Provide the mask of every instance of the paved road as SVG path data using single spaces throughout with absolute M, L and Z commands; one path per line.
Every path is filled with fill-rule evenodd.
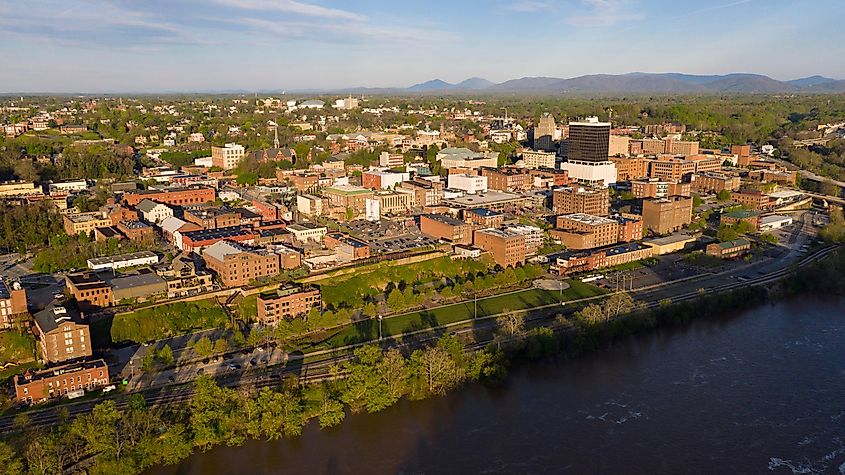
M 783 277 L 796 267 L 805 266 L 828 255 L 836 250 L 837 246 L 826 246 L 805 255 L 800 251 L 788 254 L 781 259 L 751 264 L 745 267 L 719 274 L 634 292 L 634 297 L 651 307 L 658 306 L 665 297 L 677 302 L 698 298 L 702 288 L 710 294 L 752 285 L 766 285 Z M 329 368 L 350 358 L 348 350 L 361 345 L 351 345 L 347 347 L 307 355 L 310 361 L 304 362 L 304 355 L 288 355 L 283 364 L 261 366 L 221 371 L 219 366 L 215 369 L 219 385 L 231 387 L 259 388 L 279 384 L 282 378 L 288 375 L 296 375 L 301 383 L 316 381 L 329 377 Z M 400 340 L 389 339 L 380 343 L 387 347 L 416 347 L 424 345 L 455 326 L 453 333 L 494 334 L 495 316 L 491 316 L 472 322 L 463 322 L 432 329 L 422 330 L 413 338 L 404 337 Z M 140 392 L 151 405 L 165 404 L 189 400 L 192 393 L 192 385 L 169 381 L 166 385 L 144 389 Z M 55 424 L 58 418 L 54 407 L 29 410 L 30 419 L 36 424 Z M 583 299 L 575 305 L 568 304 L 563 309 L 556 304 L 544 306 L 550 316 L 562 313 L 571 313 L 600 297 Z M 63 404 L 71 415 L 88 412 L 101 398 Z M 0 432 L 13 431 L 13 416 L 8 416 L 0 419 Z M 483 347 L 491 341 L 488 337 L 470 345 L 470 349 Z M 126 398 L 121 395 L 108 395 L 107 398 L 116 399 L 119 406 L 126 405 Z M 190 370 L 179 374 L 180 378 L 190 379 Z M 541 317 L 535 317 L 532 325 L 542 324 Z M 471 328 L 456 328 L 470 324 Z M 738 279 L 744 276 L 749 276 L 745 281 Z

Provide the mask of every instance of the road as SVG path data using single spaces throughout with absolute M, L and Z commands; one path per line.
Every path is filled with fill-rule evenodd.
M 827 246 L 805 254 L 799 249 L 789 251 L 779 259 L 763 261 L 723 272 L 635 291 L 631 296 L 653 308 L 668 298 L 674 303 L 696 299 L 703 293 L 716 293 L 753 285 L 767 285 L 784 277 L 797 268 L 806 266 L 833 253 L 838 246 Z M 302 384 L 330 378 L 330 368 L 350 359 L 350 351 L 361 344 L 309 354 L 307 362 L 304 355 L 269 356 L 279 364 L 241 365 L 241 369 L 230 370 L 228 366 L 232 361 L 214 363 L 214 374 L 219 384 L 229 387 L 259 388 L 279 385 L 283 377 L 295 375 Z M 495 334 L 496 314 L 470 322 L 461 322 L 416 332 L 412 339 L 406 334 L 400 339 L 384 339 L 381 346 L 401 348 L 407 350 L 422 346 L 448 332 L 456 334 Z M 187 401 L 193 392 L 193 385 L 187 384 L 196 377 L 197 367 L 190 367 L 172 376 L 181 378 L 171 382 L 169 376 L 162 376 L 167 382 L 156 380 L 159 385 L 135 392 L 144 396 L 147 402 L 152 406 Z M 102 399 L 115 399 L 119 407 L 126 405 L 126 394 L 109 394 L 99 398 L 34 409 L 27 412 L 33 424 L 55 424 L 59 418 L 55 407 L 63 407 L 72 416 L 88 412 Z M 534 325 L 542 324 L 543 320 L 561 313 L 572 313 L 593 301 L 603 298 L 599 296 L 568 303 L 562 308 L 556 303 L 532 310 L 548 310 L 544 316 L 532 318 Z M 0 433 L 14 431 L 13 416 L 0 417 Z M 488 338 L 474 342 L 470 349 L 483 347 L 492 340 Z M 243 359 L 262 358 L 259 351 L 243 355 Z M 802 235 L 807 223 L 803 223 L 799 231 Z

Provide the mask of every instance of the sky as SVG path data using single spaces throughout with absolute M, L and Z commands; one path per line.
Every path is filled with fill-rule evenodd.
M 455 83 L 470 77 L 482 77 L 495 82 L 527 76 L 573 77 L 588 74 L 618 74 L 637 71 L 706 74 L 753 72 L 784 80 L 818 74 L 845 80 L 845 42 L 841 33 L 845 20 L 845 0 L 251 0 L 0 0 L 0 92 L 165 92 L 324 89 L 356 87 L 404 87 L 435 78 Z

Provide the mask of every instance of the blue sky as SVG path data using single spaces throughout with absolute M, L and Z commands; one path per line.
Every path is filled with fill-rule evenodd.
M 701 73 L 756 72 L 784 80 L 815 74 L 845 79 L 845 0 L 373 0 L 351 1 L 325 0 L 0 0 L 0 91 L 95 92 L 138 92 L 407 86 L 436 77 L 456 82 L 475 75 L 497 82 L 524 76 L 571 77 L 586 74 L 640 71 Z

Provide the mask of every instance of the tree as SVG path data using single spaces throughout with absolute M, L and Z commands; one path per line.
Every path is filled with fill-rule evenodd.
M 213 345 L 211 341 L 207 336 L 203 336 L 201 339 L 196 342 L 193 346 L 198 355 L 205 357 L 210 356 L 213 352 Z
M 321 428 L 333 427 L 338 425 L 345 419 L 345 414 L 343 402 L 339 398 L 339 394 L 333 383 L 327 382 L 323 382 L 319 388 L 320 391 L 319 396 L 320 405 L 318 413 L 318 422 Z
M 23 463 L 16 453 L 13 448 L 3 441 L 0 441 L 0 472 L 8 474 L 20 474 L 24 472 L 24 468 Z
M 417 350 L 412 354 L 412 363 L 419 378 L 427 394 L 442 395 L 457 385 L 465 378 L 465 373 L 450 356 L 446 350 L 438 346 Z
M 525 327 L 525 314 L 521 312 L 517 312 L 506 309 L 503 309 L 502 313 L 503 314 L 496 319 L 497 327 L 508 335 L 513 336 L 521 334 Z
M 156 357 L 163 365 L 168 366 L 173 365 L 175 361 L 173 351 L 171 347 L 167 343 L 163 347 L 156 352 Z
M 229 345 L 227 341 L 223 338 L 218 338 L 214 343 L 214 353 L 219 354 L 225 353 L 229 349 Z
M 723 189 L 717 193 L 717 199 L 720 201 L 729 201 L 731 198 L 731 193 L 728 189 Z
M 400 310 L 405 307 L 405 302 L 404 297 L 402 293 L 398 288 L 394 288 L 390 293 L 388 297 L 387 302 L 388 307 L 392 312 L 396 312 Z

